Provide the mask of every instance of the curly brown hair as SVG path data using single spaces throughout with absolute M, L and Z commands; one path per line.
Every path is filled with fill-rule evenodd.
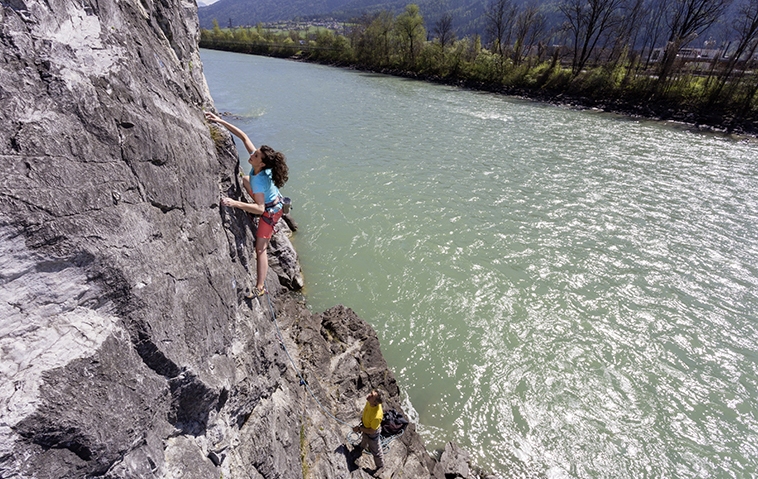
M 266 145 L 262 145 L 260 149 L 262 161 L 265 167 L 272 170 L 272 178 L 273 182 L 277 188 L 281 188 L 288 180 L 288 168 L 285 156 L 281 153 Z

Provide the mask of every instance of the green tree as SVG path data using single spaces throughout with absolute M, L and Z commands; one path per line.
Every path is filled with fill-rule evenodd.
M 214 18 L 212 21 L 213 25 L 212 32 L 212 36 L 214 40 L 218 40 L 222 39 L 223 35 L 223 33 L 221 29 L 220 28 L 218 21 Z
M 382 11 L 372 16 L 365 15 L 356 21 L 356 25 L 351 32 L 351 42 L 354 47 L 358 61 L 367 66 L 377 67 L 390 65 L 391 59 L 391 37 L 394 26 L 394 15 L 389 11 Z
M 395 26 L 405 58 L 406 67 L 413 69 L 416 67 L 416 57 L 422 45 L 426 38 L 426 32 L 423 19 L 417 4 L 410 4 L 405 7 L 405 11 L 396 18 Z
M 386 64 L 390 64 L 391 50 L 391 37 L 394 26 L 395 19 L 391 11 L 386 10 L 379 13 L 372 22 L 369 32 L 375 34 L 378 38 L 378 43 L 380 50 L 381 59 Z
M 243 28 L 237 28 L 233 30 L 233 37 L 234 41 L 244 43 L 251 43 L 251 38 L 250 34 L 249 29 Z
M 331 31 L 327 30 L 317 30 L 315 37 L 315 45 L 321 49 L 331 49 L 335 41 L 335 35 Z
M 337 35 L 332 45 L 333 54 L 335 60 L 343 62 L 350 62 L 354 61 L 353 51 L 347 38 L 341 35 Z

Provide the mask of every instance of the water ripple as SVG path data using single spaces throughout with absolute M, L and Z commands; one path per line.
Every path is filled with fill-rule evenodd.
M 404 80 L 249 56 L 256 82 L 227 90 L 245 91 L 262 114 L 249 124 L 268 136 L 264 142 L 284 147 L 292 170 L 286 191 L 295 198 L 300 231 L 294 238 L 305 270 L 309 304 L 318 310 L 343 302 L 378 329 L 385 354 L 420 421 L 419 429 L 433 448 L 452 438 L 474 453 L 478 462 L 508 477 L 591 478 L 752 477 L 758 468 L 758 314 L 758 157 L 756 145 L 593 112 L 584 112 Z M 217 83 L 206 68 L 214 98 Z M 219 73 L 224 79 L 250 77 Z M 235 113 L 234 104 L 217 106 Z

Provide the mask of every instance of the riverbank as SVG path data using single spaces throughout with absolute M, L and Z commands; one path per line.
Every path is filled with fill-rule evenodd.
M 573 95 L 569 93 L 552 91 L 545 89 L 530 89 L 505 86 L 501 84 L 452 78 L 394 69 L 377 69 L 363 68 L 357 65 L 334 62 L 323 62 L 299 56 L 293 56 L 288 59 L 360 71 L 383 74 L 433 83 L 454 86 L 470 90 L 488 92 L 552 104 L 582 110 L 597 110 L 646 120 L 677 123 L 688 129 L 727 135 L 736 139 L 758 140 L 758 118 L 737 118 L 720 114 L 714 111 L 694 111 L 686 109 L 680 104 L 651 99 L 635 101 L 619 98 L 590 97 L 585 95 Z
M 361 71 L 384 74 L 505 95 L 579 109 L 591 109 L 655 121 L 674 122 L 694 131 L 706 131 L 738 138 L 758 138 L 758 116 L 748 108 L 734 104 L 733 100 L 706 101 L 697 97 L 700 86 L 668 88 L 664 94 L 659 93 L 655 85 L 656 77 L 652 75 L 629 81 L 627 86 L 618 85 L 609 78 L 607 73 L 585 72 L 575 77 L 555 63 L 511 73 L 512 80 L 490 81 L 479 79 L 492 77 L 492 72 L 484 74 L 454 73 L 439 74 L 395 68 L 373 67 L 368 64 L 333 58 L 334 54 L 317 49 L 296 51 L 294 47 L 280 47 L 265 45 L 247 45 L 243 43 L 203 39 L 200 44 L 203 48 L 281 58 Z

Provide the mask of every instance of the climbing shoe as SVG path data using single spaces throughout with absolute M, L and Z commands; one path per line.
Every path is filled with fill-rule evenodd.
M 253 290 L 246 293 L 245 298 L 250 299 L 259 298 L 267 294 L 267 290 L 265 288 L 260 290 L 256 288 L 253 288 Z

